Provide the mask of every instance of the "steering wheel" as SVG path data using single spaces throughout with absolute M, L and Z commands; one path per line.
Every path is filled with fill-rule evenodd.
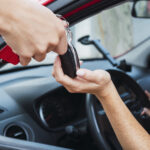
M 86 109 L 88 120 L 90 130 L 93 137 L 96 142 L 99 149 L 106 150 L 118 150 L 122 149 L 109 122 L 109 121 L 104 111 L 102 106 L 94 95 L 88 94 L 87 93 L 86 100 Z M 129 76 L 123 72 L 118 70 L 108 70 L 117 89 L 120 95 L 124 102 L 132 113 L 145 129 L 149 132 L 150 132 L 150 122 L 148 117 L 146 116 L 142 116 L 140 115 L 143 108 L 144 107 L 149 107 L 149 102 L 147 97 L 145 93 L 139 85 Z

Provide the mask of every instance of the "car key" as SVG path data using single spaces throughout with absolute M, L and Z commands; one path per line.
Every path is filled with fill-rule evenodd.
M 75 48 L 71 45 L 68 44 L 68 48 L 66 53 L 63 55 L 59 55 L 60 57 L 62 67 L 64 74 L 68 75 L 69 77 L 74 78 L 76 77 L 76 73 L 77 71 L 80 67 L 79 59 Z
M 69 77 L 74 78 L 76 77 L 76 73 L 77 71 L 80 67 L 79 58 L 76 50 L 72 43 L 72 33 L 69 27 L 69 23 L 68 22 L 68 27 L 66 29 L 67 39 L 68 43 L 68 47 L 67 52 L 63 55 L 59 55 L 61 62 L 62 67 L 64 74 L 68 75 Z M 57 17 L 66 21 L 65 19 L 60 16 L 57 15 Z

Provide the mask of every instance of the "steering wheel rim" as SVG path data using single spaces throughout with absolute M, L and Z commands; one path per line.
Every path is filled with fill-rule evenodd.
M 104 113 L 103 115 L 99 113 L 98 115 L 96 108 L 98 104 L 96 104 L 96 97 L 90 94 L 87 94 L 86 99 L 86 112 L 87 114 L 89 127 L 91 131 L 91 133 L 94 139 L 97 143 L 97 145 L 99 149 L 108 150 L 112 150 L 110 143 L 107 142 L 104 131 L 105 126 L 108 126 L 108 123 L 110 126 L 110 124 L 107 118 L 105 121 L 104 117 Z M 143 107 L 148 106 L 149 102 L 147 97 L 145 93 L 142 89 L 136 82 L 135 80 L 134 80 L 129 76 L 123 72 L 118 70 L 108 70 L 109 74 L 110 72 L 111 76 L 114 76 L 119 75 L 119 79 L 126 83 L 132 90 L 136 95 L 137 98 L 138 96 L 138 100 L 135 101 L 139 103 L 140 100 L 140 107 Z M 116 145 L 117 148 L 113 147 L 118 150 L 122 149 L 115 135 L 113 136 L 115 137 L 114 139 L 115 141 L 113 142 L 117 144 Z M 112 130 L 113 134 L 115 133 Z M 111 126 L 110 128 L 112 129 Z M 113 78 L 112 79 L 113 81 Z M 106 114 L 105 115 L 106 117 Z

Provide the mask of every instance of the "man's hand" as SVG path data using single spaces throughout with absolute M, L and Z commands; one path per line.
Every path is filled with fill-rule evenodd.
M 144 108 L 141 114 L 142 115 L 146 114 L 147 115 L 150 117 L 150 109 L 146 108 Z M 150 102 L 150 94 L 146 89 L 145 93 L 147 96 Z
M 74 79 L 73 79 L 64 74 L 62 69 L 61 66 L 60 58 L 58 57 L 57 57 L 54 64 L 53 75 L 57 81 L 63 85 L 69 92 L 74 93 L 89 93 L 101 96 L 103 97 L 110 93 L 108 93 L 108 90 L 109 86 L 111 82 L 111 79 L 109 73 L 103 70 L 98 70 L 92 71 L 85 69 L 80 69 L 77 71 L 77 75 L 79 75 Z
M 0 33 L 9 46 L 13 49 L 14 52 L 18 54 L 20 58 L 20 62 L 22 65 L 26 65 L 30 62 L 31 58 L 33 58 L 38 61 L 42 61 L 46 56 L 46 53 L 50 52 L 52 50 L 59 54 L 63 54 L 66 52 L 67 48 L 67 42 L 65 30 L 64 25 L 64 23 L 59 19 L 47 8 L 43 6 L 34 0 L 1 0 L 0 3 Z

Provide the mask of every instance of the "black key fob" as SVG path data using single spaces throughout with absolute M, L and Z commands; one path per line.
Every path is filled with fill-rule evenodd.
M 75 78 L 76 76 L 77 69 L 81 68 L 80 67 L 80 64 L 78 55 L 76 50 L 73 46 L 72 44 L 68 44 L 68 48 L 67 52 L 63 55 L 59 55 L 60 57 L 61 62 L 63 71 L 64 73 L 65 74 L 72 78 Z

